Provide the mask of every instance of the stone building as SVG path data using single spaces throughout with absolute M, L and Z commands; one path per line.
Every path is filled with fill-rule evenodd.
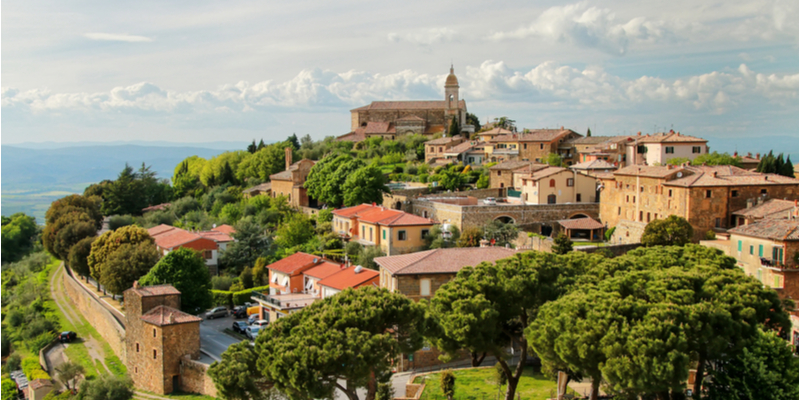
M 186 355 L 195 360 L 200 359 L 200 326 L 201 318 L 180 311 L 181 301 L 181 293 L 170 285 L 161 285 L 142 287 L 135 281 L 133 287 L 124 292 L 126 311 L 126 351 L 128 372 L 137 388 L 142 389 L 158 394 L 166 394 L 181 389 L 181 361 Z
M 317 208 L 317 200 L 308 196 L 307 189 L 303 186 L 309 174 L 311 169 L 316 163 L 316 161 L 304 159 L 292 164 L 292 152 L 291 148 L 286 148 L 286 170 L 270 176 L 271 186 L 271 196 L 274 198 L 280 195 L 287 196 L 289 205 L 295 208 L 306 207 Z
M 231 235 L 235 232 L 234 228 L 229 225 L 223 225 L 216 227 L 209 231 L 190 232 L 182 229 L 164 224 L 147 229 L 150 236 L 154 238 L 155 244 L 160 255 L 164 256 L 170 252 L 179 248 L 188 248 L 197 251 L 202 256 L 209 271 L 210 275 L 215 276 L 218 272 L 218 260 L 222 251 L 226 250 L 227 245 L 235 241 Z
M 515 174 L 528 174 L 548 167 L 547 164 L 536 163 L 528 161 L 515 160 L 500 163 L 489 168 L 490 188 L 520 188 L 522 183 L 515 178 Z
M 393 139 L 397 136 L 412 134 L 434 135 L 446 132 L 454 116 L 462 128 L 462 132 L 471 133 L 472 125 L 466 126 L 466 116 L 467 112 L 466 101 L 459 99 L 459 83 L 451 65 L 450 72 L 446 79 L 444 89 L 444 101 L 437 100 L 425 101 L 374 101 L 368 105 L 351 110 L 351 132 L 337 138 L 337 140 L 360 141 L 370 137 L 379 136 L 389 139 Z
M 511 160 L 534 161 L 538 163 L 544 163 L 550 153 L 558 154 L 559 148 L 564 142 L 581 137 L 581 135 L 569 129 L 564 129 L 562 126 L 561 129 L 544 129 L 528 130 L 523 133 L 514 133 L 498 136 L 490 140 L 492 147 L 487 149 L 487 159 L 493 162 L 498 162 Z
M 527 204 L 546 204 L 579 203 L 585 202 L 590 203 L 597 202 L 597 194 L 596 179 L 566 168 L 550 166 L 531 173 L 521 174 L 521 199 Z
M 747 203 L 746 208 L 738 210 L 733 213 L 735 219 L 734 226 L 738 226 L 750 224 L 763 219 L 783 219 L 796 218 L 798 211 L 798 203 L 797 199 L 793 200 L 771 199 L 764 201 L 764 197 L 760 197 L 754 200 L 750 199 Z
M 355 241 L 365 246 L 378 246 L 386 255 L 393 255 L 409 253 L 421 250 L 425 245 L 424 238 L 435 223 L 430 219 L 401 211 L 374 204 L 366 204 L 334 210 L 332 223 L 333 231 L 343 236 L 346 240 Z
M 691 136 L 681 134 L 672 130 L 667 133 L 658 133 L 651 135 L 642 136 L 640 131 L 636 136 L 631 136 L 635 140 L 625 142 L 626 148 L 626 165 L 665 165 L 670 159 L 677 158 L 685 158 L 691 161 L 701 155 L 708 154 L 707 140 Z
M 730 166 L 668 166 L 628 166 L 613 173 L 598 177 L 601 183 L 600 198 L 600 218 L 609 228 L 622 225 L 633 227 L 673 215 L 685 218 L 694 227 L 695 241 L 699 240 L 710 230 L 722 230 L 735 226 L 736 220 L 735 212 L 747 207 L 748 202 L 760 197 L 797 199 L 798 195 L 798 183 L 796 179 L 773 174 L 761 174 Z M 614 233 L 614 241 L 622 243 L 636 243 L 642 238 L 639 231 L 632 229 Z M 639 224 L 626 224 L 625 221 L 633 221 Z
M 425 162 L 429 163 L 435 159 L 444 158 L 447 150 L 463 142 L 465 140 L 459 135 L 450 137 L 448 136 L 431 140 L 424 143 L 425 151 Z

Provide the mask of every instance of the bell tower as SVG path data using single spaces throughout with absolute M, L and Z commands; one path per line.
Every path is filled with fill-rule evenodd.
M 450 74 L 446 77 L 445 88 L 445 99 L 447 106 L 447 111 L 453 110 L 457 110 L 459 102 L 459 86 L 457 78 L 454 73 L 454 69 L 451 63 Z

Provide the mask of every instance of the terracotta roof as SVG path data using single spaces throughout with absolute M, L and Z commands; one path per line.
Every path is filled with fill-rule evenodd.
M 336 215 L 348 218 L 356 218 L 360 221 L 387 226 L 431 225 L 435 223 L 433 220 L 421 217 L 401 211 L 397 210 L 388 209 L 382 206 L 376 206 L 365 204 L 332 211 Z
M 171 203 L 161 203 L 163 204 L 153 205 L 142 209 L 143 214 L 144 213 L 149 211 L 162 210 L 163 210 L 171 206 Z
M 174 228 L 176 229 L 165 232 L 154 237 L 156 245 L 164 249 L 171 249 L 187 243 L 189 243 L 203 238 L 201 235 L 183 230 L 184 229 Z
M 523 176 L 522 179 L 527 180 L 537 180 L 567 171 L 570 171 L 566 168 L 550 166 L 540 170 L 536 171 L 530 176 Z
M 746 208 L 733 212 L 733 214 L 755 218 L 763 218 L 771 216 L 775 214 L 780 214 L 785 217 L 787 216 L 787 211 L 793 210 L 796 206 L 794 201 L 777 199 L 771 199 L 761 204 Z
M 53 385 L 52 381 L 48 379 L 43 379 L 39 378 L 29 382 L 28 387 L 29 387 L 34 390 L 37 390 L 46 387 L 52 387 Z
M 395 129 L 393 125 L 389 122 L 368 122 L 365 128 L 365 134 L 369 135 L 370 134 L 378 134 L 395 133 Z
M 174 308 L 162 305 L 159 305 L 141 316 L 140 319 L 153 325 L 159 326 L 163 326 L 197 322 L 201 322 L 202 318 L 183 312 Z
M 355 130 L 349 133 L 337 137 L 335 141 L 345 141 L 360 142 L 366 140 L 365 129 L 364 127 L 360 127 Z
M 373 101 L 371 104 L 351 110 L 351 111 L 374 110 L 414 110 L 437 109 L 443 110 L 447 108 L 447 102 L 442 100 L 428 101 L 415 101 Z M 466 109 L 466 104 L 464 100 L 459 100 L 459 108 Z
M 487 131 L 479 132 L 476 134 L 481 136 L 486 135 L 496 136 L 499 135 L 512 134 L 513 132 L 509 130 L 499 127 L 494 127 L 496 128 Z
M 600 229 L 604 227 L 604 225 L 597 221 L 591 218 L 587 218 L 571 219 L 563 220 L 559 220 L 558 223 L 567 229 L 574 230 L 587 230 Z
M 432 166 L 436 166 L 434 167 L 440 166 L 449 165 L 454 163 L 454 160 L 450 159 L 438 158 L 432 160 Z
M 268 182 L 257 185 L 247 189 L 243 189 L 242 193 L 250 193 L 258 191 L 261 192 L 268 191 L 266 190 L 271 190 L 271 182 Z
M 637 140 L 639 144 L 640 143 L 707 143 L 707 140 L 691 136 L 682 135 L 678 132 L 669 132 L 667 133 L 657 133 L 653 135 L 648 135 Z
M 764 174 L 746 170 L 732 166 L 704 166 L 700 167 L 692 166 L 685 169 L 696 172 L 695 174 L 666 182 L 664 184 L 670 186 L 693 187 L 745 186 L 752 186 L 798 184 L 797 179 L 774 174 Z
M 535 163 L 528 161 L 506 161 L 493 166 L 488 169 L 493 170 L 515 170 L 523 167 L 527 167 L 531 165 L 535 165 Z
M 781 241 L 794 240 L 798 240 L 798 220 L 793 220 L 764 219 L 751 224 L 738 226 L 738 227 L 728 230 L 728 233 L 775 240 Z
M 139 286 L 137 281 L 130 290 L 136 291 L 141 297 L 157 296 L 170 295 L 180 295 L 181 293 L 173 286 L 169 284 L 156 285 L 150 286 Z
M 527 133 L 515 133 L 499 136 L 492 139 L 491 142 L 495 143 L 498 142 L 507 142 L 511 141 L 516 142 L 551 142 L 571 133 L 578 134 L 572 130 L 556 129 L 538 129 L 536 130 L 532 130 Z
M 222 232 L 212 231 L 202 231 L 196 233 L 204 238 L 210 239 L 216 242 L 229 242 L 234 241 L 233 237 L 227 234 Z
M 292 171 L 288 170 L 285 170 L 272 175 L 270 175 L 270 180 L 275 180 L 290 181 L 293 179 L 292 175 Z
M 462 143 L 455 146 L 449 148 L 445 150 L 445 154 L 459 154 L 470 150 L 475 146 L 474 142 L 467 141 Z
M 444 132 L 444 125 L 429 125 L 424 132 L 424 134 L 428 135 L 441 133 Z
M 319 279 L 323 279 L 342 270 L 342 265 L 340 264 L 328 261 L 324 261 L 316 266 L 303 272 L 304 275 L 312 277 Z
M 585 145 L 590 144 L 598 144 L 621 138 L 627 138 L 627 136 L 622 137 L 610 136 L 591 136 L 587 137 L 581 137 L 568 140 L 563 143 L 573 144 L 573 145 L 577 144 L 581 144 Z
M 625 175 L 640 176 L 661 178 L 665 178 L 678 172 L 686 173 L 686 168 L 682 167 L 657 166 L 635 165 L 631 165 L 619 169 L 613 174 L 618 175 Z
M 156 237 L 156 236 L 179 228 L 176 228 L 172 226 L 164 224 L 159 225 L 148 229 L 148 234 L 152 237 Z
M 214 231 L 224 233 L 230 235 L 237 232 L 233 226 L 227 224 L 223 224 L 211 229 Z
M 443 248 L 402 255 L 381 257 L 375 258 L 374 261 L 379 265 L 394 275 L 415 274 L 453 274 L 467 266 L 474 266 L 483 262 L 492 262 L 513 256 L 517 250 L 500 247 L 473 247 L 471 248 Z
M 440 138 L 435 139 L 428 141 L 425 142 L 426 145 L 442 145 L 449 144 L 455 141 L 459 141 L 463 138 L 459 135 L 454 135 L 456 136 L 449 137 L 447 136 Z
M 378 270 L 376 271 L 361 267 L 359 274 L 354 272 L 357 266 L 352 266 L 327 277 L 319 281 L 317 285 L 329 287 L 340 290 L 343 290 L 347 288 L 356 288 L 373 279 L 379 276 Z
M 313 265 L 321 260 L 320 256 L 313 255 L 301 252 L 299 252 L 275 262 L 267 266 L 268 269 L 290 274 L 292 274 L 298 270 Z
M 572 165 L 568 168 L 586 170 L 602 169 L 603 170 L 612 169 L 616 169 L 616 166 L 604 160 L 600 159 L 595 159 L 597 160 L 588 161 Z

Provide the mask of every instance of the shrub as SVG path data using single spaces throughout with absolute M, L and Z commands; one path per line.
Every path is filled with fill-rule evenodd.
M 447 398 L 448 400 L 452 400 L 455 392 L 455 384 L 456 378 L 454 374 L 451 370 L 447 370 L 440 374 L 440 386 L 443 393 Z
M 40 365 L 38 356 L 31 356 L 23 359 L 21 364 L 23 372 L 29 381 L 37 379 L 51 379 L 48 373 L 43 370 Z
M 39 351 L 53 341 L 56 337 L 54 333 L 50 332 L 46 332 L 26 341 L 25 343 L 29 350 L 34 353 L 38 354 Z
M 407 164 L 404 171 L 406 174 L 415 175 L 417 174 L 418 170 L 417 166 L 409 163 L 410 164 Z
M 611 241 L 611 238 L 616 228 L 617 227 L 612 227 L 606 231 L 604 235 L 606 241 Z
M 121 227 L 135 224 L 133 216 L 129 215 L 114 215 L 109 218 L 109 230 L 115 230 Z
M 232 293 L 232 301 L 234 305 L 241 305 L 251 300 L 252 294 L 253 291 L 262 292 L 269 290 L 269 286 L 262 286 L 258 287 L 255 287 L 248 289 Z
M 228 276 L 216 276 L 211 278 L 212 289 L 219 291 L 228 291 L 233 283 L 233 278 Z
M 422 183 L 428 183 L 428 180 L 429 176 L 427 175 L 423 175 L 419 176 L 419 182 Z
M 233 305 L 232 298 L 233 292 L 228 291 L 216 290 L 211 290 L 212 296 L 212 307 L 223 306 L 232 307 Z
M 324 209 L 319 211 L 317 215 L 317 221 L 318 223 L 327 222 L 332 222 L 333 215 L 331 209 Z
M 716 238 L 716 233 L 712 230 L 708 230 L 704 235 L 704 240 L 715 240 Z
M 21 365 L 21 360 L 22 362 L 20 355 L 16 353 L 13 353 L 7 358 L 6 363 L 6 370 L 9 371 L 15 371 L 20 369 Z

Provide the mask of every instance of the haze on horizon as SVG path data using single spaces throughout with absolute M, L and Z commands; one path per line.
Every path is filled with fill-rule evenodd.
M 8 0 L 2 6 L 2 143 L 148 140 L 192 143 L 222 141 L 281 140 L 293 133 L 320 138 L 349 132 L 349 110 L 379 99 L 443 99 L 443 83 L 452 60 L 469 110 L 482 120 L 508 115 L 521 127 L 534 128 L 565 126 L 584 134 L 589 127 L 595 136 L 673 130 L 710 139 L 713 150 L 765 151 L 767 146 L 798 149 L 798 2 L 793 0 L 705 2 L 683 0 L 646 2 L 590 1 L 568 3 L 512 1 L 495 3 L 469 1 L 376 3 L 348 1 L 243 2 L 232 3 L 180 1 L 123 3 Z

